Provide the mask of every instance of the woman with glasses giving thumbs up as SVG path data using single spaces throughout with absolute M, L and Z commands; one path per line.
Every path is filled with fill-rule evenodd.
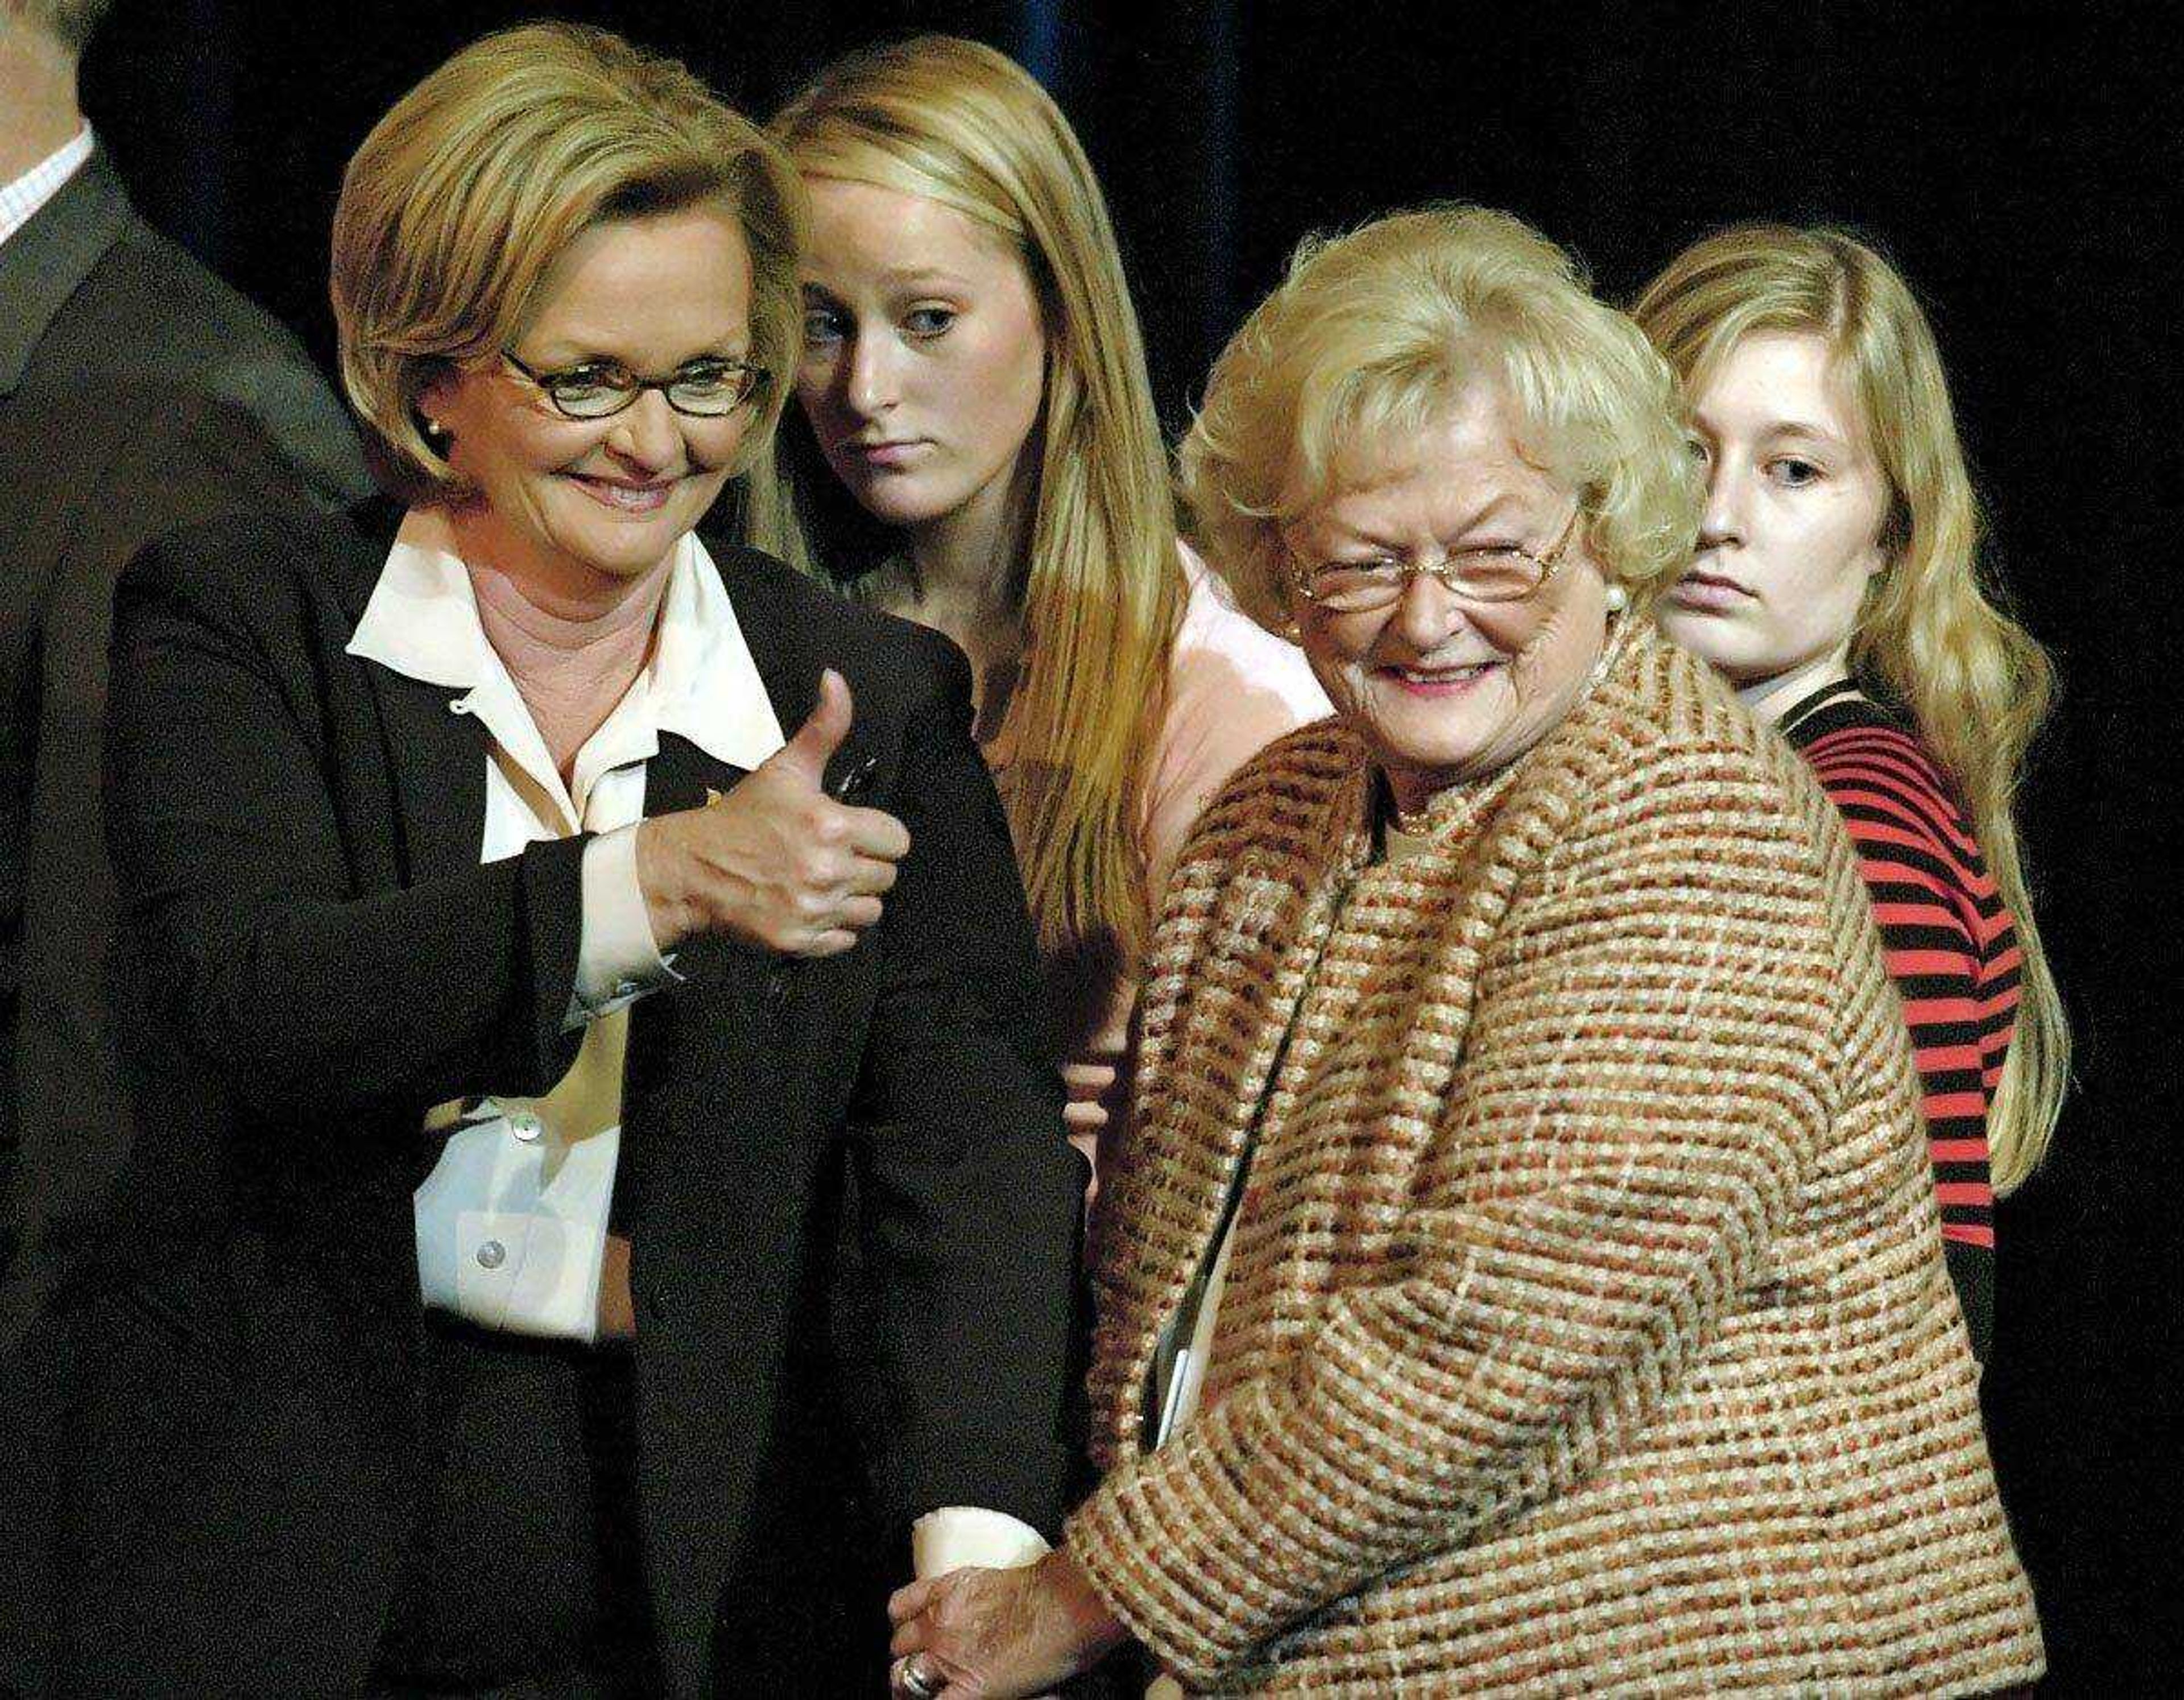
M 266 519 L 172 538 L 133 568 L 119 605 L 111 810 L 150 1046 L 208 1079 L 219 1107 L 136 1153 L 148 1208 L 111 1287 L 75 1305 L 70 1478 L 94 1485 L 61 1508 L 72 1686 L 94 1691 L 252 1692 L 878 1692 L 886 1661 L 877 1603 L 911 1519 L 930 1511 L 1053 1533 L 1065 1485 L 1061 1422 L 1082 1181 L 1038 1030 L 1036 956 L 999 802 L 971 735 L 967 670 L 943 640 L 843 603 L 754 551 L 708 549 L 694 530 L 725 486 L 766 451 L 797 347 L 800 186 L 776 147 L 675 66 L 593 30 L 539 25 L 476 43 L 404 98 L 351 163 L 336 221 L 333 288 L 345 381 L 399 499 L 336 532 Z M 865 1480 L 827 1356 L 829 1268 L 852 1169 L 863 1258 L 880 1273 L 875 1402 L 888 1415 L 883 1468 Z

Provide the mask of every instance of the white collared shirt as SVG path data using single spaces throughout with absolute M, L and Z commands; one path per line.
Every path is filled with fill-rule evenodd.
M 87 124 L 68 142 L 17 177 L 0 185 L 0 243 L 4 243 L 47 203 L 88 160 L 94 151 L 95 139 Z
M 716 569 L 694 534 L 677 543 L 659 615 L 651 660 L 606 720 L 578 751 L 566 787 L 517 687 L 484 634 L 470 579 L 443 513 L 420 509 L 407 515 L 347 651 L 418 680 L 460 692 L 449 711 L 476 716 L 491 736 L 479 861 L 490 864 L 539 841 L 591 832 L 582 860 L 582 910 L 577 972 L 568 1019 L 572 1028 L 616 1012 L 672 974 L 651 936 L 635 868 L 635 825 L 643 817 L 647 766 L 664 732 L 682 735 L 722 762 L 751 770 L 783 746 L 783 734 Z M 588 1341 L 595 1335 L 598 1291 L 619 1148 L 619 1086 L 611 1084 L 604 1113 L 572 1114 L 563 1094 L 529 1100 L 490 1099 L 435 1113 L 432 1126 L 452 1128 L 439 1162 L 415 1196 L 416 1251 L 423 1302 L 492 1329 Z

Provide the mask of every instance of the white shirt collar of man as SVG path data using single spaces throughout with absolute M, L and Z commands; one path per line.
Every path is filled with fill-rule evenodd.
M 4 243 L 60 191 L 91 157 L 96 146 L 93 134 L 86 124 L 70 141 L 20 176 L 0 185 L 0 243 Z
M 614 713 L 579 755 L 575 778 L 576 818 L 582 818 L 582 799 L 599 772 L 656 754 L 658 733 L 682 735 L 722 762 L 749 771 L 782 748 L 786 739 L 716 564 L 694 532 L 677 543 L 650 661 Z M 452 528 L 442 511 L 416 508 L 407 513 L 347 651 L 422 682 L 466 692 L 450 709 L 477 714 L 504 749 L 544 785 L 554 769 L 512 681 L 484 635 L 468 572 L 454 548 Z

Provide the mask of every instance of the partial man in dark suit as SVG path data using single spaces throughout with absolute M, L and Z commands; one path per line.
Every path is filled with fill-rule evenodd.
M 695 527 L 731 481 L 765 459 L 800 343 L 800 185 L 777 147 L 676 66 L 596 31 L 542 24 L 474 44 L 398 102 L 352 160 L 334 223 L 334 297 L 346 385 L 400 499 L 343 518 L 258 516 L 179 532 L 137 557 L 117 598 L 107 804 L 134 982 L 152 990 L 129 1039 L 209 1084 L 198 1112 L 142 1129 L 107 1235 L 134 1267 L 66 1296 L 51 1324 L 62 1431 L 58 1689 L 96 1693 L 855 1695 L 885 1686 L 884 1586 L 920 1569 L 1029 1560 L 1056 1530 L 1071 1480 L 1075 1273 L 1086 1166 L 1068 1144 L 1039 1009 L 1036 950 L 997 795 L 971 734 L 968 665 L 945 639 L 838 599 L 761 554 L 701 542 Z M 851 1387 L 833 1350 L 844 1235 L 856 1242 L 870 1352 Z
M 141 1116 L 161 1123 L 183 1114 L 184 1083 L 125 1083 L 111 1039 L 115 984 L 110 967 L 112 887 L 100 811 L 100 760 L 112 595 L 117 574 L 142 545 L 177 527 L 235 509 L 348 504 L 369 489 L 358 440 L 341 407 L 292 336 L 141 220 L 78 106 L 78 56 L 105 9 L 104 0 L 0 0 L 0 1695 L 46 1686 L 47 1641 L 59 1614 L 47 1538 L 53 1491 L 43 1443 L 52 1437 L 53 1350 L 31 1343 L 32 1324 L 58 1291 L 107 1279 L 122 1256 L 104 1223 Z
M 228 510 L 300 502 L 337 508 L 369 493 L 359 441 L 342 408 L 292 335 L 142 221 L 83 118 L 77 99 L 77 61 L 105 0 L 0 0 L 0 1352 L 4 1352 L 57 1281 L 73 1277 L 130 1138 L 131 1114 L 109 1044 L 106 961 L 112 897 L 98 811 L 100 734 L 112 591 L 117 572 L 142 543 L 181 525 Z

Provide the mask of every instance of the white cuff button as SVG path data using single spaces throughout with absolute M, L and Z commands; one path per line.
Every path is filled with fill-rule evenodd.
M 500 1241 L 490 1239 L 480 1246 L 476 1253 L 476 1262 L 481 1267 L 489 1270 L 499 1268 L 505 1260 L 505 1248 Z

